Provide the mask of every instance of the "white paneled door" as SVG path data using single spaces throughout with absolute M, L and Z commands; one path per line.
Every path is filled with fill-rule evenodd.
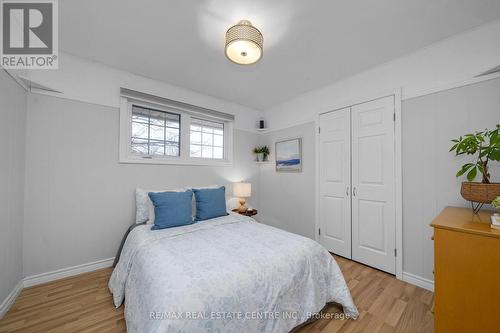
M 351 259 L 351 211 L 350 188 L 351 175 L 350 156 L 351 152 L 350 143 L 350 108 L 340 110 L 320 115 L 320 163 L 320 188 L 319 209 L 320 231 L 320 241 L 329 251 Z
M 352 180 L 352 259 L 394 274 L 395 270 L 395 168 L 394 113 L 394 97 L 392 96 L 353 106 L 351 112 Z
M 319 154 L 319 207 L 320 241 L 330 252 L 364 263 L 368 265 L 395 274 L 395 247 L 395 148 L 394 95 L 320 115 Z

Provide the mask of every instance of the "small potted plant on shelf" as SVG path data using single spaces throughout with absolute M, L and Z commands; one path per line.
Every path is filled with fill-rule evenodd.
M 462 183 L 461 190 L 461 194 L 463 198 L 471 202 L 474 213 L 477 213 L 485 203 L 491 203 L 496 197 L 500 195 L 500 183 L 491 183 L 491 176 L 489 170 L 490 162 L 495 161 L 500 161 L 500 134 L 499 136 L 500 125 L 496 125 L 495 130 L 486 130 L 482 132 L 477 132 L 473 134 L 467 134 L 460 138 L 451 141 L 454 143 L 450 150 L 455 152 L 456 156 L 467 155 L 475 156 L 473 162 L 467 163 L 463 165 L 456 175 L 458 177 L 465 175 L 468 181 Z M 482 178 L 482 182 L 472 182 L 479 173 Z
M 265 146 L 258 146 L 253 149 L 253 153 L 256 154 L 257 160 L 258 162 L 262 162 L 267 160 L 267 158 L 270 153 L 269 147 L 264 145 Z
M 495 209 L 495 213 L 494 215 L 498 218 L 500 218 L 500 196 L 497 196 L 491 203 L 492 207 Z

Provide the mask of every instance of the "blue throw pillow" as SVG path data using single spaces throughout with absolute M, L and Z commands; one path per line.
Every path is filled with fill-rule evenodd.
M 193 191 L 189 190 L 183 192 L 161 192 L 157 193 L 153 192 L 148 193 L 149 196 L 154 205 L 155 217 L 154 226 L 150 229 L 155 230 L 179 226 L 188 225 L 193 223 L 192 212 L 192 199 Z
M 196 221 L 200 221 L 222 216 L 228 215 L 226 208 L 225 191 L 225 187 L 223 186 L 219 188 L 196 189 L 192 189 L 195 195 L 196 205 Z

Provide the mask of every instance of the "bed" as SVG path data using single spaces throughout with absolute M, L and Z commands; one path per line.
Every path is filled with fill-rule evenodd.
M 339 267 L 332 257 L 322 246 L 310 239 L 259 223 L 248 217 L 232 213 L 227 216 L 219 217 L 185 226 L 153 231 L 150 225 L 139 225 L 130 232 L 123 247 L 120 258 L 109 281 L 109 286 L 116 308 L 125 303 L 125 316 L 128 332 L 288 332 L 309 319 L 329 302 L 341 303 L 346 316 L 356 318 L 358 313 Z

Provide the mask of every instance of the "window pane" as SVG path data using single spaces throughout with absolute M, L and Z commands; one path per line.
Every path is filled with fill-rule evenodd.
M 213 145 L 219 147 L 223 147 L 223 136 L 221 135 L 214 135 L 213 137 L 214 141 L 213 139 Z
M 135 154 L 148 155 L 148 145 L 147 143 L 145 144 L 132 144 L 131 147 L 131 152 Z
M 172 141 L 179 142 L 179 129 L 167 128 L 166 129 L 166 136 L 165 140 L 168 141 Z
M 213 128 L 211 127 L 204 127 L 206 126 L 202 127 L 202 131 L 205 133 L 209 133 L 212 134 L 213 132 Z
M 166 126 L 169 127 L 175 128 L 179 128 L 180 122 L 180 115 L 174 114 L 166 113 Z
M 165 128 L 160 126 L 151 125 L 150 128 L 150 139 L 153 140 L 165 140 L 165 132 L 164 134 Z
M 150 124 L 162 126 L 165 126 L 165 123 L 166 113 L 164 112 L 152 110 L 150 110 Z
M 202 144 L 205 145 L 213 145 L 213 135 L 205 133 L 202 133 Z
M 131 142 L 131 146 L 130 148 L 132 153 L 137 154 L 143 154 L 148 155 L 148 140 L 133 138 L 132 138 Z
M 222 159 L 223 157 L 223 148 L 219 147 L 214 147 L 213 154 L 213 158 L 218 159 Z
M 133 106 L 132 111 L 132 121 L 147 123 L 149 122 L 149 111 L 148 109 L 136 106 Z
M 179 145 L 170 144 L 166 144 L 165 147 L 165 155 L 170 156 L 179 156 Z
M 148 139 L 148 125 L 143 123 L 132 122 L 132 136 L 138 138 L 143 138 Z
M 190 137 L 191 144 L 201 144 L 201 133 L 199 132 L 191 132 Z
M 165 144 L 164 142 L 151 141 L 149 147 L 149 151 L 150 155 L 164 155 L 165 149 L 164 150 Z
M 165 125 L 165 121 L 164 119 L 152 118 L 151 116 L 150 120 L 150 124 L 153 125 L 155 125 L 164 127 Z
M 145 155 L 175 156 L 179 156 L 180 126 L 180 115 L 178 114 L 151 109 L 141 106 L 133 105 L 132 110 L 132 130 L 131 128 L 132 139 L 130 148 L 133 153 Z
M 202 157 L 205 158 L 210 158 L 214 157 L 212 155 L 213 148 L 210 146 L 202 146 Z
M 196 118 L 191 118 L 190 135 L 190 156 L 214 159 L 224 159 L 224 123 L 220 123 Z
M 201 146 L 199 145 L 191 145 L 190 148 L 190 156 L 193 157 L 201 157 Z
M 173 122 L 175 121 L 167 121 L 166 124 L 166 126 L 172 128 L 176 128 L 178 129 L 180 124 L 179 121 Z

